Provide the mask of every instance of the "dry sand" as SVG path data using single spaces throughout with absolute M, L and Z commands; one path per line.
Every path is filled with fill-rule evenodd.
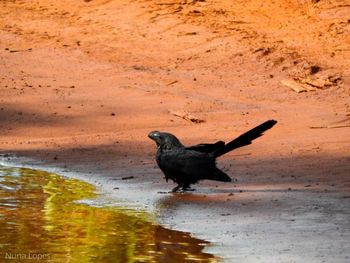
M 51 1 L 0 1 L 0 142 L 3 162 L 40 167 L 84 179 L 99 185 L 114 198 L 156 212 L 159 222 L 173 228 L 190 232 L 214 243 L 208 250 L 231 262 L 350 262 L 350 155 L 350 26 L 349 19 L 350 7 L 347 1 L 285 1 L 278 3 L 271 1 L 183 1 Z M 231 183 L 201 182 L 193 193 L 179 194 L 161 194 L 174 186 L 165 182 L 154 161 L 155 145 L 147 137 L 148 131 L 157 129 L 174 133 L 186 144 L 227 140 L 270 118 L 278 120 L 279 124 L 251 145 L 226 155 L 218 161 L 221 168 L 238 181 Z M 186 112 L 206 122 L 195 124 L 173 115 L 173 111 Z M 296 93 L 280 81 L 293 79 L 298 86 L 315 91 Z M 125 181 L 121 177 L 133 177 Z

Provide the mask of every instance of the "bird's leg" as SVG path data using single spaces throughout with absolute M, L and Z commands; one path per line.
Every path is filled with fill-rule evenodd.
M 180 188 L 180 187 L 184 187 L 183 186 L 179 184 L 178 186 L 177 184 L 177 186 L 173 188 L 171 192 L 173 192 L 173 193 L 178 191 Z
M 191 188 L 189 184 L 184 184 L 182 187 L 182 191 L 185 191 L 183 192 L 188 191 L 195 191 L 195 189 Z
M 178 191 L 181 187 L 181 192 L 191 191 L 195 191 L 195 189 L 192 189 L 189 184 L 180 184 L 178 185 L 174 188 L 173 188 L 171 192 L 178 192 Z

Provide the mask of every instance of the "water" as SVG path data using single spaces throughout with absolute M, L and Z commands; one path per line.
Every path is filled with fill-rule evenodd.
M 167 229 L 153 223 L 149 214 L 120 207 L 96 207 L 75 201 L 83 199 L 96 198 L 95 188 L 91 185 L 78 180 L 64 178 L 57 175 L 35 170 L 0 166 L 0 262 L 123 262 L 218 262 L 217 258 L 210 254 L 204 253 L 203 248 L 209 243 L 192 237 L 187 233 Z

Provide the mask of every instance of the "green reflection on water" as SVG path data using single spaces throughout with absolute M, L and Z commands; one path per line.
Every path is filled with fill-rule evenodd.
M 78 180 L 64 178 L 54 174 L 36 170 L 4 167 L 0 166 L 0 262 L 158 262 L 218 262 L 217 258 L 202 251 L 207 242 L 193 238 L 189 234 L 177 231 L 173 231 L 151 223 L 148 214 L 140 212 L 131 212 L 121 208 L 100 208 L 73 202 L 80 199 L 92 198 L 96 196 L 94 187 Z

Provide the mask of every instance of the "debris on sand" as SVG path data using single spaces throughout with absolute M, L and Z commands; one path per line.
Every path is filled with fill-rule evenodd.
M 113 178 L 110 180 L 127 180 L 134 179 L 134 176 L 125 176 L 123 177 Z
M 312 91 L 314 91 L 318 89 L 326 89 L 332 87 L 340 86 L 342 82 L 342 75 L 338 73 L 333 73 L 325 72 L 322 74 L 317 74 L 315 73 L 310 76 L 304 77 L 297 77 L 290 79 L 282 80 L 281 82 L 283 85 L 288 87 L 298 93 Z M 314 72 L 316 71 L 315 69 Z
M 328 128 L 341 128 L 350 127 L 350 123 L 348 124 L 337 124 L 331 125 L 315 126 L 310 126 L 311 129 L 315 129 Z
M 206 121 L 204 120 L 192 115 L 191 114 L 184 111 L 175 111 L 171 110 L 168 112 L 173 115 L 181 118 L 193 123 L 202 123 Z
M 332 124 L 327 125 L 315 126 L 310 126 L 311 129 L 315 129 L 328 128 L 341 128 L 350 127 L 350 117 L 346 117 L 346 118 L 340 121 L 336 122 Z M 347 113 L 346 116 L 349 116 Z
M 285 86 L 286 86 L 291 89 L 298 93 L 310 91 L 312 91 L 316 90 L 316 89 L 307 85 L 302 84 L 293 79 L 285 79 L 287 80 L 282 80 L 281 83 Z
M 178 81 L 179 80 L 176 80 L 172 81 L 166 84 L 166 86 L 169 86 L 177 83 Z
M 339 74 L 322 74 L 324 75 L 319 75 L 314 77 L 300 78 L 299 79 L 300 82 L 319 89 L 323 89 L 328 88 L 334 86 L 338 86 L 341 79 L 341 75 Z
M 127 180 L 132 179 L 135 177 L 133 176 L 128 176 L 120 178 L 123 180 Z

